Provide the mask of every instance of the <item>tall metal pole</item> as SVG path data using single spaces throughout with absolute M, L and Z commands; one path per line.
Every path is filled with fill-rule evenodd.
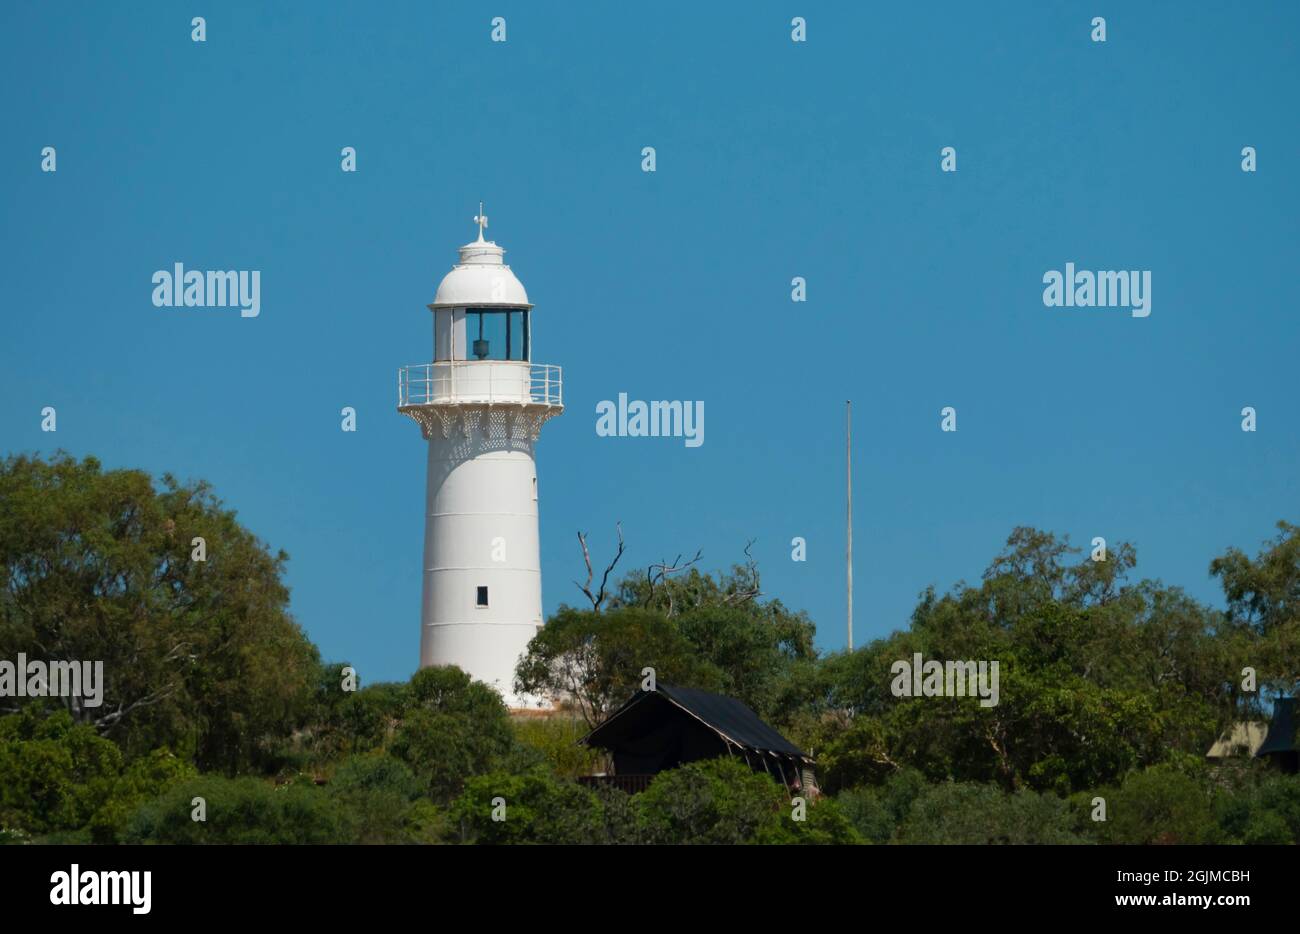
M 847 647 L 849 652 L 853 652 L 853 574 L 852 541 L 852 497 L 851 422 L 851 399 L 846 404 L 846 467 L 847 513 L 846 583 L 847 587 Z

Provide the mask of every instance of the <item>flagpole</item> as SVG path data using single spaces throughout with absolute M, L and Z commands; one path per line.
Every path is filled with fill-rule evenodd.
M 847 519 L 846 579 L 847 591 L 847 647 L 849 652 L 853 652 L 853 570 L 852 547 L 852 500 L 851 421 L 851 399 L 846 404 L 846 471 Z

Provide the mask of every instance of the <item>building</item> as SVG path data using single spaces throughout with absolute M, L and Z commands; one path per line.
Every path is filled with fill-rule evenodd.
M 513 675 L 519 657 L 543 623 L 542 613 L 535 445 L 544 422 L 563 412 L 561 368 L 532 362 L 533 310 L 523 285 L 503 260 L 504 249 L 483 237 L 488 220 L 479 207 L 477 240 L 459 248 L 459 261 L 439 284 L 432 303 L 432 362 L 402 367 L 398 377 L 398 411 L 417 422 L 427 443 L 427 463 L 420 666 L 454 665 L 499 690 L 509 707 L 527 707 L 537 701 L 513 693 Z
M 655 774 L 690 762 L 730 755 L 744 760 L 754 771 L 765 772 L 783 784 L 793 794 L 815 795 L 817 791 L 812 769 L 814 762 L 739 700 L 714 693 L 659 683 L 654 691 L 639 691 L 579 743 L 608 752 L 613 760 L 613 774 L 586 778 L 586 784 L 612 784 L 630 793 L 644 790 Z
M 1263 758 L 1286 773 L 1300 772 L 1300 736 L 1295 712 L 1296 698 L 1280 697 L 1273 701 L 1271 720 L 1267 723 L 1259 721 L 1238 721 L 1216 741 L 1206 753 L 1206 757 L 1218 765 L 1229 760 Z
M 1206 754 L 1206 758 L 1218 762 L 1230 759 L 1254 757 L 1264 741 L 1268 730 L 1268 723 L 1256 721 L 1238 721 L 1213 744 Z
M 1255 753 L 1256 757 L 1268 759 L 1284 771 L 1293 774 L 1300 770 L 1300 736 L 1297 732 L 1296 708 L 1296 697 L 1282 697 L 1273 702 L 1273 713 L 1267 735 Z

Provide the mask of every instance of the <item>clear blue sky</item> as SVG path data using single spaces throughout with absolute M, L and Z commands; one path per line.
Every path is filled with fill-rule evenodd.
M 352 660 L 366 680 L 405 678 L 417 663 L 425 460 L 417 428 L 394 411 L 396 367 L 429 359 L 431 299 L 484 198 L 495 237 L 535 303 L 533 359 L 564 366 L 567 412 L 545 428 L 539 446 L 545 608 L 579 599 L 577 529 L 589 530 L 597 559 L 609 553 L 619 519 L 628 539 L 627 570 L 702 547 L 707 567 L 728 566 L 752 537 L 768 593 L 812 614 L 824 649 L 844 645 L 843 400 L 855 400 L 856 613 L 860 641 L 904 625 L 922 587 L 976 579 L 1016 524 L 1137 545 L 1140 571 L 1221 604 L 1207 564 L 1229 544 L 1254 552 L 1279 518 L 1297 519 L 1297 249 L 1300 245 L 1300 5 L 1191 3 L 679 4 L 236 4 L 6 3 L 0 12 L 4 321 L 0 334 L 0 452 L 66 450 L 117 465 L 207 479 L 259 537 L 291 554 L 292 610 L 327 658 Z M 178 261 L 190 268 L 261 270 L 262 313 L 153 307 L 151 274 Z M 1070 262 L 1082 268 L 1152 270 L 1152 313 L 1043 307 L 1041 276 Z M 597 437 L 595 404 L 618 396 L 705 401 L 705 442 Z M 940 408 L 958 408 L 958 433 L 940 433 Z M 1088 41 L 1092 16 L 1107 16 L 1108 42 Z M 789 41 L 793 15 L 808 18 L 808 43 Z M 491 16 L 507 17 L 508 42 L 489 41 Z M 359 172 L 340 172 L 341 147 L 357 147 Z M 807 277 L 809 302 L 790 302 L 791 277 Z M 58 408 L 58 434 L 39 431 L 44 405 Z M 57 174 L 40 172 L 41 147 L 57 147 Z M 357 433 L 338 430 L 343 405 L 358 409 Z M 941 147 L 957 149 L 958 172 L 939 172 Z M 207 17 L 207 43 L 190 41 L 192 15 Z M 808 539 L 808 562 L 790 561 L 791 537 Z M 1239 170 L 1245 145 L 1259 150 L 1257 174 Z M 1242 433 L 1239 411 L 1255 406 L 1260 430 Z M 642 173 L 640 150 L 657 147 L 658 172 Z

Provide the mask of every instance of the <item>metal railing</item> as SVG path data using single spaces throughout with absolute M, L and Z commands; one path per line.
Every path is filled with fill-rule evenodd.
M 398 370 L 398 407 L 409 406 L 469 403 L 533 404 L 562 407 L 562 368 L 554 365 L 499 361 L 448 361 L 405 366 Z

